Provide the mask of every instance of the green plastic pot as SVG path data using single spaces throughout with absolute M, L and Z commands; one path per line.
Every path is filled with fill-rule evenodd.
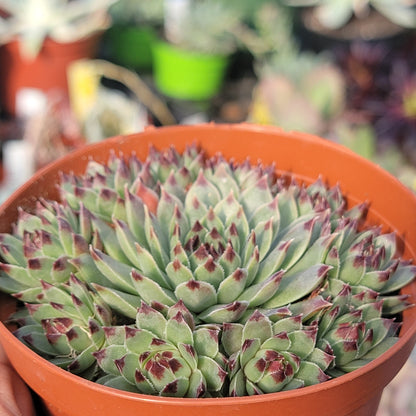
M 165 42 L 157 42 L 154 46 L 154 79 L 156 87 L 165 95 L 174 98 L 193 101 L 199 101 L 208 100 L 217 94 L 221 87 L 229 60 L 227 55 L 213 55 L 185 50 Z
M 153 45 L 157 39 L 155 30 L 151 26 L 115 25 L 107 31 L 105 38 L 109 49 L 109 53 L 117 64 L 136 70 L 151 70 L 153 61 L 152 54 Z

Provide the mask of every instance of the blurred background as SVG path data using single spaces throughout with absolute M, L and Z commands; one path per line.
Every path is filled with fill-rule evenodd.
M 39 168 L 78 147 L 116 135 L 141 131 L 149 125 L 193 124 L 202 122 L 233 123 L 248 122 L 279 126 L 285 129 L 309 132 L 344 145 L 388 170 L 412 190 L 416 192 L 416 0 L 0 0 L 0 202 Z M 416 415 L 416 352 L 385 392 L 378 416 Z

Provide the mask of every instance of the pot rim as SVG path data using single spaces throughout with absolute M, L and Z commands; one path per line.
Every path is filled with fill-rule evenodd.
M 69 382 L 74 382 L 84 386 L 89 389 L 105 392 L 113 397 L 124 397 L 136 401 L 167 405 L 195 406 L 195 402 L 198 402 L 198 406 L 229 405 L 249 404 L 304 396 L 318 393 L 352 381 L 372 371 L 383 363 L 388 361 L 402 349 L 411 348 L 412 338 L 416 340 L 416 319 L 404 333 L 400 333 L 398 342 L 380 356 L 364 366 L 352 372 L 322 383 L 290 391 L 284 391 L 255 396 L 212 398 L 184 398 L 162 397 L 124 391 L 101 385 L 71 373 L 51 363 L 37 354 L 17 339 L 7 328 L 4 323 L 0 321 L 0 343 L 4 339 L 15 349 L 30 357 L 33 364 L 38 366 L 44 365 L 52 375 L 62 377 Z M 148 134 L 160 129 L 168 132 L 173 131 L 177 133 L 186 130 L 195 129 L 195 134 L 200 128 L 208 131 L 223 130 L 244 131 L 273 134 L 278 134 L 287 138 L 295 137 L 309 143 L 314 143 L 318 141 L 323 146 L 347 157 L 357 159 L 360 163 L 368 166 L 387 180 L 395 182 L 402 192 L 416 201 L 416 196 L 395 177 L 377 165 L 360 156 L 343 146 L 310 134 L 293 131 L 287 132 L 278 127 L 270 126 L 263 126 L 246 123 L 236 124 L 226 124 L 207 123 L 194 126 L 186 126 L 180 125 L 160 127 L 148 126 L 142 134 Z M 38 177 L 58 167 L 63 159 L 74 160 L 78 158 L 87 158 L 102 142 L 87 145 L 53 162 L 36 172 L 34 177 Z M 8 208 L 14 200 L 24 193 L 25 189 L 31 186 L 28 181 L 10 195 L 0 207 L 0 217 L 3 210 Z M 122 136 L 118 136 L 105 140 L 109 143 L 122 143 L 126 139 L 137 134 Z M 415 258 L 415 254 L 411 248 L 407 247 Z M 293 172 L 300 180 L 305 179 Z M 405 321 L 407 316 L 406 310 L 403 315 Z M 416 286 L 415 280 L 410 286 Z M 115 146 L 116 153 L 119 150 Z M 389 225 L 387 220 L 385 224 Z

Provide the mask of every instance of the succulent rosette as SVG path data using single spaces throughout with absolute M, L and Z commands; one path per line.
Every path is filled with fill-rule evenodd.
M 41 281 L 42 291 L 39 297 L 42 298 L 42 303 L 26 303 L 26 308 L 17 312 L 12 318 L 22 326 L 14 332 L 20 340 L 40 354 L 46 356 L 53 363 L 74 373 L 82 375 L 86 378 L 91 378 L 96 372 L 96 361 L 93 354 L 103 346 L 105 341 L 105 333 L 103 327 L 112 324 L 112 315 L 110 309 L 80 281 L 72 274 L 68 283 L 59 288 L 46 282 Z
M 143 302 L 137 313 L 135 326 L 110 327 L 104 328 L 109 346 L 95 353 L 99 364 L 106 374 L 99 382 L 112 386 L 124 386 L 124 389 L 149 394 L 157 394 L 165 396 L 192 397 L 199 397 L 208 395 L 218 395 L 221 391 L 227 376 L 226 368 L 227 360 L 219 350 L 218 335 L 221 327 L 212 325 L 201 325 L 195 328 L 192 314 L 187 309 L 181 301 L 168 309 L 166 317 L 161 313 Z
M 18 221 L 14 228 L 13 234 L 0 234 L 0 253 L 3 261 L 0 265 L 2 272 L 0 276 L 0 284 L 3 290 L 14 295 L 22 301 L 34 303 L 41 301 L 43 297 L 43 282 L 56 286 L 59 286 L 68 282 L 72 273 L 76 271 L 75 267 L 71 265 L 70 260 L 76 257 L 82 257 L 84 253 L 88 253 L 90 243 L 92 243 L 90 226 L 87 211 L 82 209 L 76 213 L 68 206 L 40 199 L 37 203 L 34 211 L 29 213 L 19 208 Z
M 279 183 L 274 183 L 273 168 L 253 167 L 246 163 L 234 166 L 218 157 L 207 162 L 191 147 L 183 158 L 171 149 L 167 154 L 151 153 L 150 160 L 139 169 L 134 161 L 138 176 L 115 195 L 120 173 L 129 170 L 119 158 L 112 174 L 103 175 L 99 167 L 91 166 L 89 177 L 80 184 L 73 177 L 65 182 L 63 196 L 76 210 L 83 205 L 99 215 L 91 220 L 101 239 L 104 249 L 91 248 L 90 253 L 96 267 L 108 281 L 107 285 L 93 285 L 98 293 L 114 308 L 125 307 L 121 312 L 133 318 L 142 299 L 147 303 L 158 302 L 170 307 L 180 299 L 197 318 L 198 322 L 220 323 L 236 321 L 258 308 L 282 306 L 302 298 L 319 286 L 330 268 L 322 262 L 334 237 L 330 231 L 329 203 L 339 210 L 344 202 L 338 190 L 333 190 L 324 204 L 322 195 L 312 198 L 305 189 L 293 185 L 288 188 L 281 188 Z M 82 262 L 75 265 L 86 280 L 95 279 L 88 274 L 97 272 L 88 265 L 85 269 Z M 112 192 L 113 196 L 105 211 L 98 208 L 98 201 Z M 311 254 L 298 264 L 299 259 L 309 250 Z
M 365 224 L 366 204 L 348 207 L 339 187 L 327 188 L 321 179 L 310 185 L 301 184 L 284 175 L 278 177 L 275 167 L 225 160 L 220 154 L 209 158 L 193 144 L 181 154 L 172 147 L 161 151 L 151 148 L 145 161 L 112 153 L 106 165 L 90 160 L 84 176 L 62 173 L 59 186 L 61 202 L 40 200 L 32 213 L 21 209 L 12 233 L 0 235 L 1 272 L 0 288 L 25 303 L 27 312 L 18 312 L 14 318 L 21 326 L 16 334 L 39 352 L 71 371 L 82 372 L 104 384 L 144 393 L 193 397 L 258 394 L 315 384 L 365 365 L 397 341 L 400 313 L 411 305 L 399 290 L 415 278 L 416 267 L 400 258 L 395 235 Z M 85 349 L 87 358 L 77 370 L 78 358 Z M 31 330 L 42 343 L 29 342 Z
M 308 326 L 302 325 L 302 319 L 300 315 L 281 318 L 274 323 L 265 315 L 256 310 L 243 325 L 239 323 L 228 323 L 224 324 L 222 336 L 222 344 L 229 357 L 229 373 L 230 379 L 229 396 L 238 396 L 260 394 L 288 390 L 315 384 L 328 380 L 330 377 L 324 372 L 334 360 L 334 356 L 316 347 L 318 327 L 316 323 Z

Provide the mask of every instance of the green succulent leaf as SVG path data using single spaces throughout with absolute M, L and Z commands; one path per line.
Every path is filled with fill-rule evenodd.
M 142 302 L 141 307 L 138 309 L 136 317 L 136 324 L 138 328 L 147 330 L 156 334 L 159 338 L 164 339 L 165 335 L 165 330 L 167 322 L 164 316 L 159 312 L 153 308 L 149 306 L 144 302 Z
M 109 306 L 119 313 L 129 318 L 134 319 L 137 313 L 137 309 L 140 305 L 142 300 L 139 296 L 127 293 L 96 284 L 92 284 L 93 288 L 95 289 L 102 300 Z
M 181 312 L 178 312 L 175 316 L 171 317 L 167 322 L 165 332 L 168 340 L 176 345 L 180 343 L 184 343 L 186 344 L 193 345 L 194 341 L 192 329 L 189 326 L 185 320 Z
M 91 247 L 90 252 L 92 258 L 98 270 L 113 284 L 116 289 L 124 291 L 131 294 L 135 294 L 136 290 L 130 276 L 132 270 L 132 266 L 127 265 L 100 251 Z
M 239 320 L 246 310 L 248 306 L 248 303 L 244 301 L 235 301 L 229 304 L 212 306 L 207 309 L 198 315 L 199 318 L 205 322 L 210 323 L 223 323 L 237 321 Z
M 132 270 L 131 275 L 131 279 L 136 290 L 138 295 L 146 302 L 150 304 L 153 302 L 158 302 L 163 304 L 167 306 L 171 306 L 176 303 L 176 299 L 174 295 L 170 290 L 162 288 L 160 285 L 153 280 L 141 274 L 137 270 Z
M 217 296 L 215 288 L 211 284 L 207 282 L 194 280 L 190 280 L 187 282 L 185 282 L 178 285 L 175 290 L 175 294 L 177 299 L 181 299 L 183 301 L 187 308 L 197 313 L 201 312 L 214 305 L 217 303 Z
M 323 281 L 330 267 L 322 264 L 317 264 L 309 268 L 300 272 L 296 273 L 289 277 L 283 275 L 276 293 L 270 300 L 263 303 L 264 307 L 270 308 L 274 308 L 289 304 L 304 297 L 309 294 L 319 286 Z
M 218 303 L 230 303 L 237 299 L 241 295 L 245 288 L 247 283 L 248 273 L 246 269 L 237 268 L 234 272 L 224 279 L 221 282 L 218 288 Z

